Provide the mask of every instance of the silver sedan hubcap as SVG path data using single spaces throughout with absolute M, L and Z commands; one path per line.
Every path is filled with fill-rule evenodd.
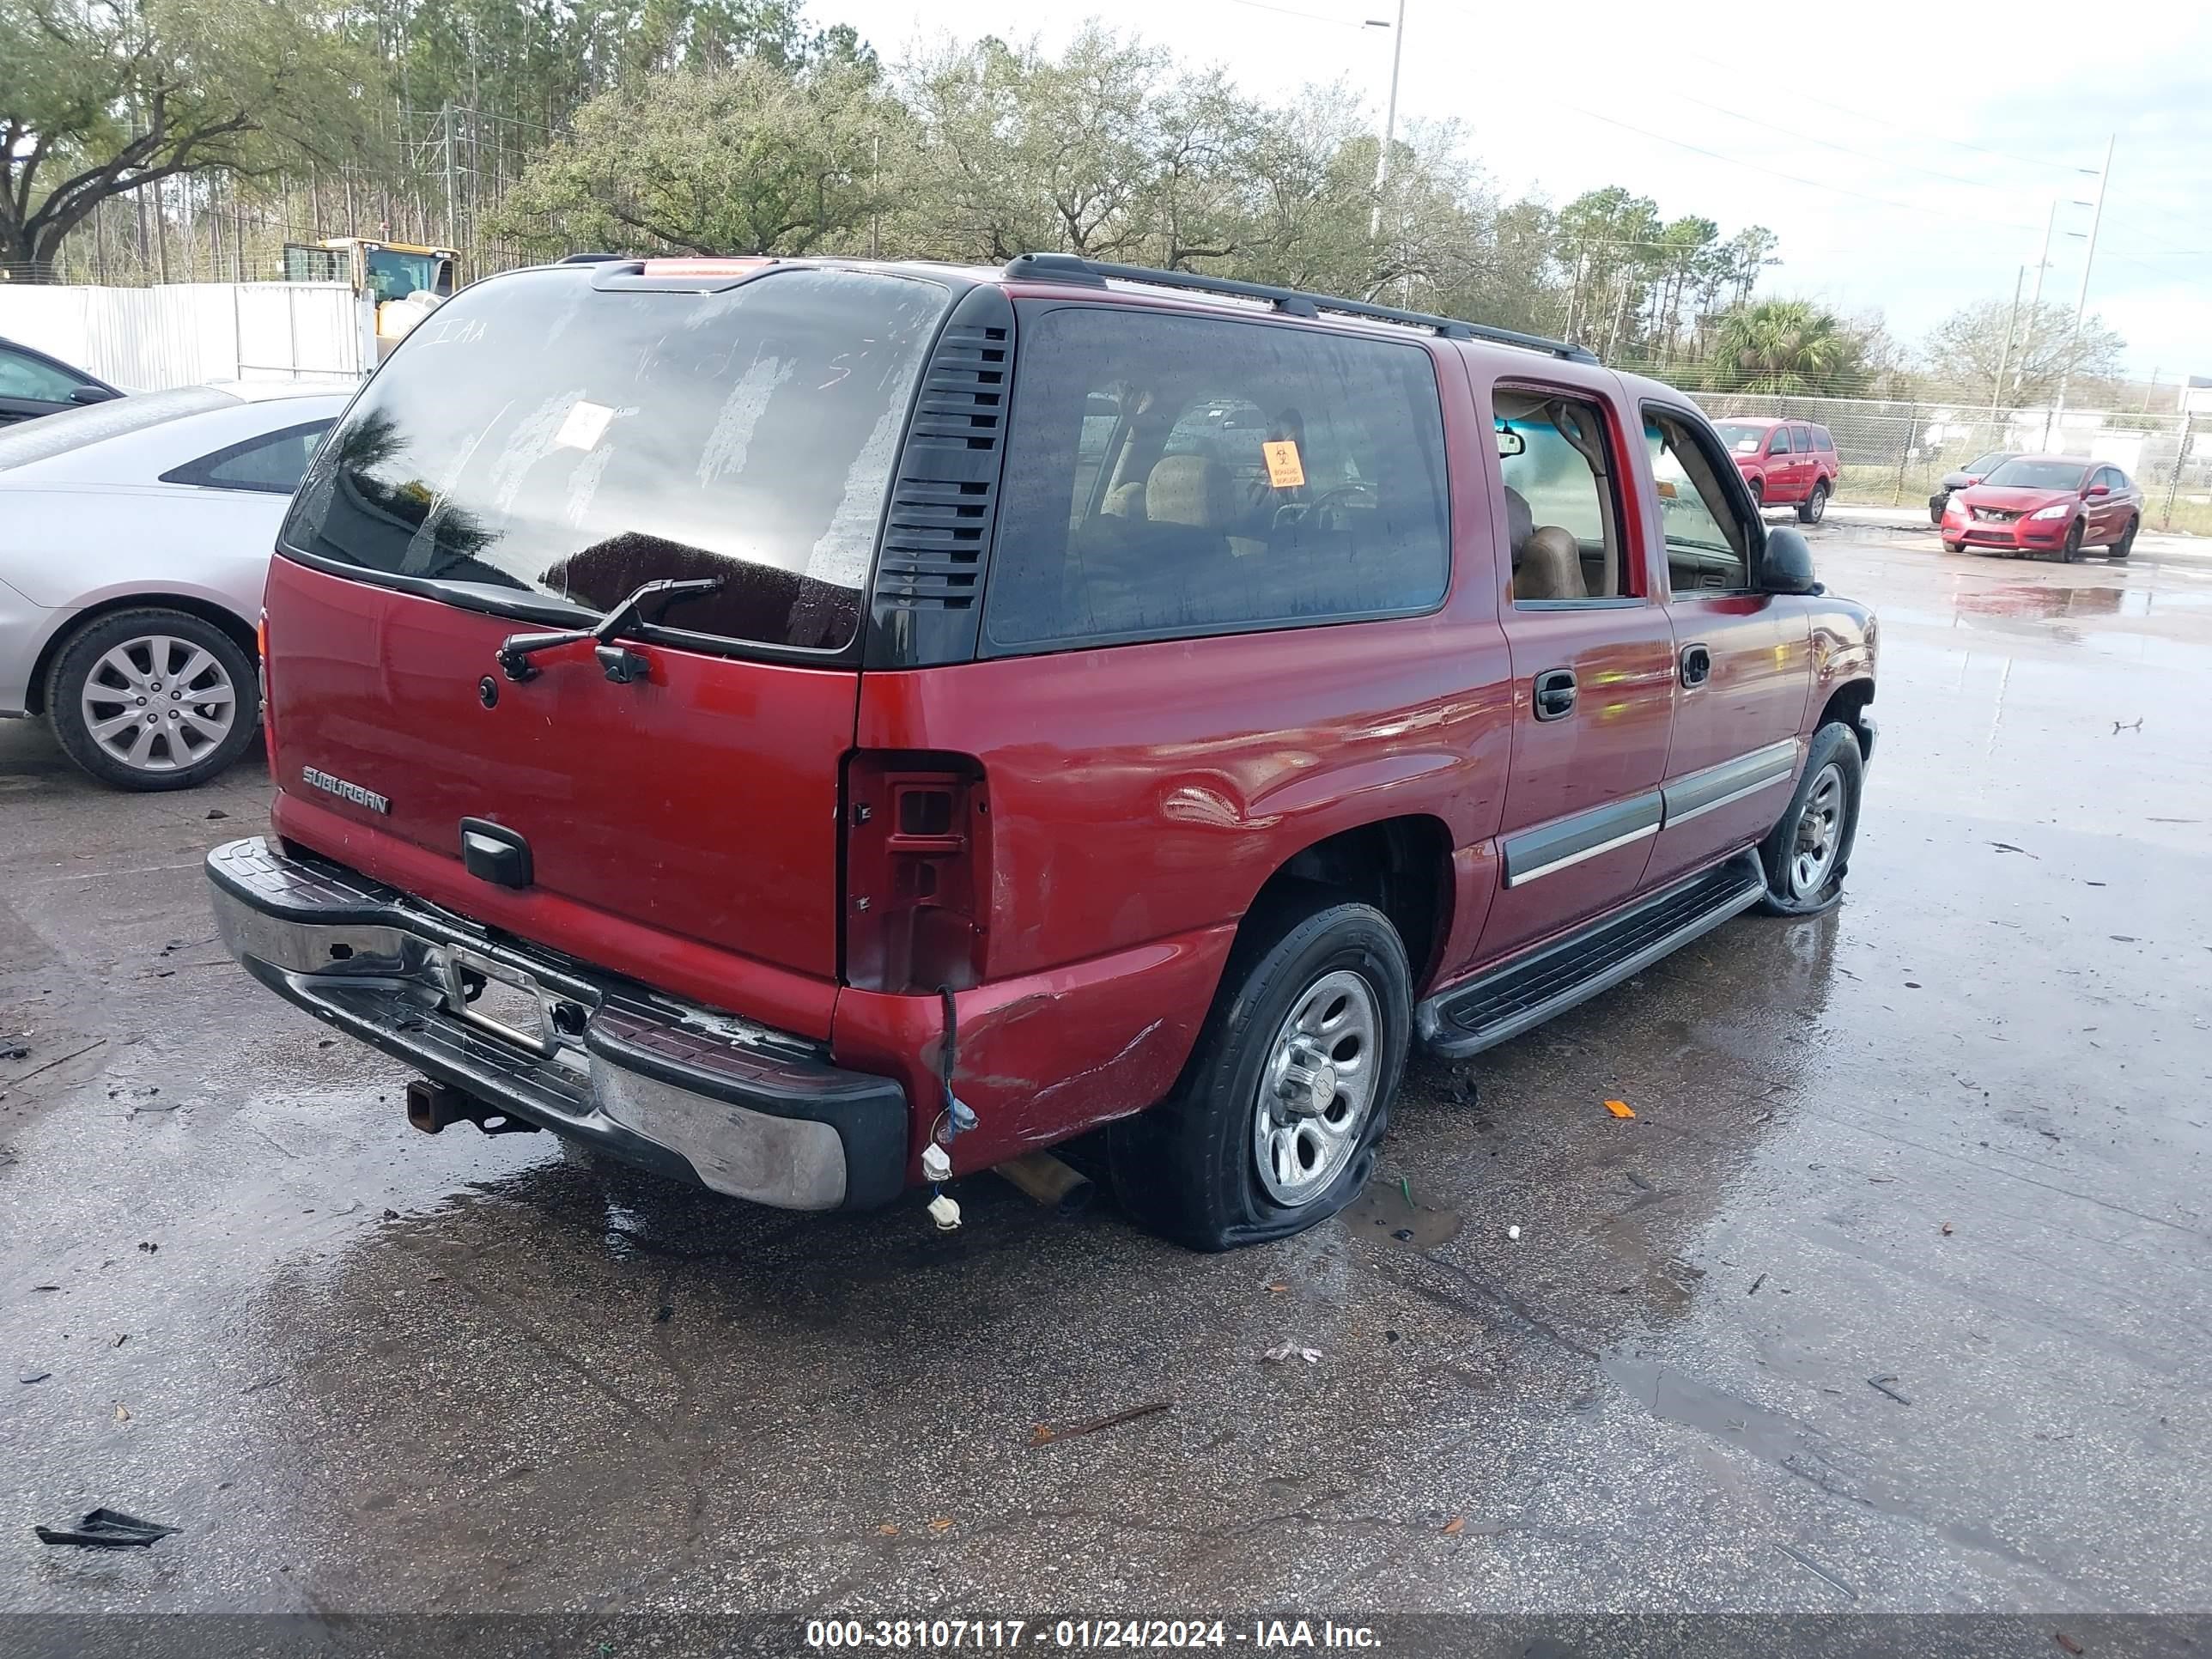
M 1809 897 L 1819 891 L 1829 877 L 1838 849 L 1844 791 L 1839 769 L 1831 763 L 1819 774 L 1799 819 L 1790 862 L 1792 893 L 1796 897 Z
M 237 716 L 237 690 L 220 660 L 192 641 L 151 635 L 127 641 L 102 654 L 88 677 L 80 699 L 83 723 L 93 741 L 114 760 L 136 770 L 172 772 L 192 765 L 228 737 Z
M 1304 993 L 1279 1031 L 1262 1072 L 1255 1107 L 1253 1142 L 1256 1171 L 1271 1200 L 1285 1207 L 1298 1207 L 1320 1195 L 1351 1159 L 1374 1102 L 1378 1021 L 1375 994 L 1364 978 L 1350 969 L 1327 973 Z

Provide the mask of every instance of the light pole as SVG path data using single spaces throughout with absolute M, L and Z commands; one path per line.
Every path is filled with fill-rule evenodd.
M 1404 35 L 1405 0 L 1398 0 L 1395 25 L 1378 19 L 1365 20 L 1364 27 L 1390 29 L 1393 33 L 1392 68 L 1386 111 L 1386 123 L 1375 187 L 1375 203 L 1370 222 L 1370 237 L 1379 234 L 1383 191 L 1387 185 L 1395 135 L 1395 110 Z

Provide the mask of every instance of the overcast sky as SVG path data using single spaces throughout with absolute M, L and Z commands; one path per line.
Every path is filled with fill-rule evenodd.
M 1656 199 L 1662 216 L 1703 213 L 1728 232 L 1759 222 L 1778 233 L 1784 264 L 1767 274 L 1765 293 L 1813 297 L 1851 312 L 1878 308 L 1909 346 L 1962 303 L 2011 298 L 2016 270 L 2036 260 L 2050 203 L 2060 203 L 2044 296 L 2072 306 L 2081 278 L 2090 200 L 2108 136 L 2118 140 L 2089 306 L 2124 336 L 2134 374 L 2212 374 L 2212 9 L 2197 1 L 1934 6 L 1897 0 L 1738 0 L 1732 5 L 1628 4 L 1620 0 L 1407 0 L 1400 118 L 1459 119 L 1473 154 L 1506 193 L 1534 187 L 1559 205 L 1584 189 L 1618 183 Z M 1390 68 L 1390 32 L 1360 21 L 1395 17 L 1395 0 L 1119 0 L 1104 17 L 1196 63 L 1224 64 L 1246 91 L 1272 97 L 1344 74 L 1368 93 L 1379 125 Z M 812 0 L 816 21 L 851 21 L 888 61 L 948 33 L 1063 42 L 1098 5 L 1044 0 L 964 0 L 957 7 L 903 0 Z

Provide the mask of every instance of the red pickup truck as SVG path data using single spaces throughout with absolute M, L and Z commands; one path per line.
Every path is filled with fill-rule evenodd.
M 1556 341 L 1293 290 L 1034 254 L 992 269 L 830 260 L 620 260 L 505 274 L 461 292 L 404 340 L 325 441 L 283 531 L 265 596 L 268 747 L 277 786 L 270 830 L 209 855 L 215 908 L 230 948 L 268 988 L 423 1073 L 409 1101 L 418 1127 L 538 1128 L 733 1195 L 798 1209 L 861 1208 L 1098 1129 L 1123 1203 L 1165 1233 L 1208 1249 L 1284 1236 L 1334 1212 L 1364 1182 L 1408 1055 L 1471 1056 L 1580 1001 L 1750 907 L 1804 915 L 1838 900 L 1872 747 L 1876 630 L 1866 609 L 1822 591 L 1796 532 L 1765 526 L 1724 443 L 1687 398 Z
M 1794 505 L 1801 523 L 1820 523 L 1836 487 L 1839 469 L 1832 437 L 1826 426 L 1798 420 L 1733 417 L 1718 422 L 1717 428 L 1733 454 L 1741 474 L 1760 507 Z

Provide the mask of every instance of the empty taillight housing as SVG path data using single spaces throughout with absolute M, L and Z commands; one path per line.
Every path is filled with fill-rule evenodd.
M 257 684 L 267 761 L 273 772 L 276 757 L 276 731 L 274 709 L 270 681 L 268 615 L 264 608 L 259 614 L 256 629 L 257 665 Z
M 843 977 L 855 988 L 897 994 L 918 994 L 972 986 L 981 977 L 988 930 L 989 808 L 981 768 L 970 757 L 936 753 L 861 751 L 848 759 L 844 781 Z

